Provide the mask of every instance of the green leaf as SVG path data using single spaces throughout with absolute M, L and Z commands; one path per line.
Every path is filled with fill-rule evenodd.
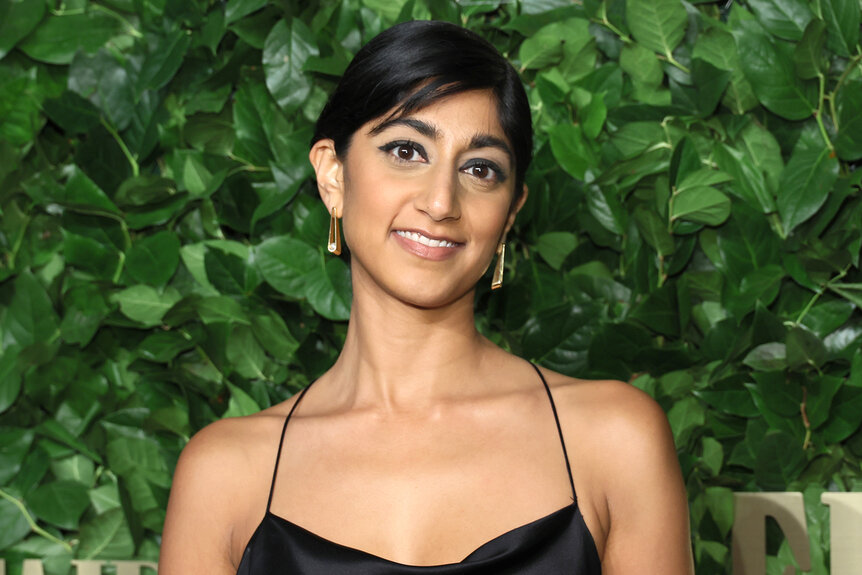
M 787 336 L 786 343 L 786 349 L 788 366 L 792 368 L 809 367 L 818 368 L 824 364 L 827 358 L 827 353 L 821 339 L 806 329 L 798 326 L 790 330 Z
M 174 232 L 163 231 L 134 242 L 127 255 L 126 268 L 131 276 L 139 282 L 158 287 L 164 286 L 174 274 L 177 268 L 179 261 L 180 240 Z
M 62 195 L 62 201 L 72 206 L 88 209 L 101 210 L 113 213 L 119 213 L 118 209 L 106 194 L 85 174 L 80 170 L 76 168 L 67 182 Z
M 673 51 L 682 40 L 685 34 L 688 18 L 685 8 L 679 0 L 657 0 L 646 2 L 639 0 L 626 0 L 626 17 L 633 36 L 641 44 L 647 48 L 667 57 L 671 57 Z
M 262 281 L 256 268 L 247 261 L 233 254 L 226 253 L 218 249 L 208 248 L 204 255 L 204 263 L 208 281 L 221 293 L 231 295 L 249 295 Z
M 759 101 L 772 112 L 789 120 L 801 120 L 811 117 L 816 109 L 816 84 L 802 82 L 797 78 L 790 46 L 776 43 L 756 22 L 745 21 L 739 23 L 735 35 L 743 70 Z
M 102 321 L 110 311 L 97 284 L 88 283 L 72 287 L 63 296 L 64 313 L 60 327 L 60 334 L 64 341 L 70 344 L 77 344 L 83 346 L 90 342 L 96 333 Z
M 812 148 L 797 146 L 781 175 L 776 203 L 785 233 L 789 235 L 796 227 L 814 215 L 824 203 L 837 179 L 839 171 L 839 163 L 824 144 L 818 148 Z
M 720 442 L 714 438 L 705 436 L 702 440 L 703 451 L 701 459 L 703 464 L 708 470 L 712 476 L 716 476 L 720 473 L 724 456 L 723 448 Z
M 804 79 L 812 79 L 817 77 L 823 70 L 826 63 L 823 54 L 826 38 L 826 27 L 822 20 L 813 19 L 808 24 L 800 41 L 794 51 L 794 60 L 798 76 Z
M 320 256 L 319 252 L 304 242 L 288 237 L 280 237 L 267 240 L 256 247 L 255 252 L 255 259 L 263 277 L 274 289 L 287 296 L 298 299 L 304 297 L 309 275 L 319 266 Z
M 102 463 L 102 459 L 99 454 L 91 450 L 86 444 L 71 433 L 56 420 L 52 419 L 48 419 L 43 421 L 36 427 L 36 431 L 41 435 L 52 439 L 58 442 L 82 453 L 98 463 Z
M 119 304 L 120 309 L 125 316 L 147 326 L 154 326 L 159 324 L 162 318 L 173 305 L 182 298 L 179 293 L 169 288 L 161 293 L 153 287 L 145 285 L 135 285 L 112 295 L 111 299 Z
M 595 165 L 595 156 L 584 136 L 581 125 L 560 124 L 555 126 L 549 131 L 551 147 L 554 156 L 564 170 L 577 179 L 583 180 L 586 172 L 591 166 Z
M 571 40 L 580 45 L 585 45 L 584 36 L 588 34 L 586 20 L 570 19 L 562 22 L 553 22 L 543 27 L 534 34 L 530 36 L 521 44 L 518 55 L 522 70 L 531 69 L 542 69 L 559 63 L 563 56 L 565 43 Z
M 673 405 L 668 413 L 668 419 L 672 429 L 674 438 L 674 443 L 679 449 L 683 449 L 694 430 L 703 425 L 706 420 L 706 410 L 698 400 L 692 397 L 688 397 L 677 402 Z
M 856 52 L 856 47 L 859 42 L 860 28 L 860 13 L 862 9 L 857 0 L 819 0 L 818 4 L 821 10 L 823 19 L 827 25 L 828 34 L 827 47 L 838 55 L 844 57 L 849 57 Z
M 834 398 L 829 418 L 822 431 L 822 440 L 828 444 L 839 443 L 848 438 L 862 426 L 862 388 L 845 385 L 839 389 Z
M 116 19 L 101 11 L 90 10 L 82 13 L 70 9 L 68 14 L 57 15 L 51 14 L 17 47 L 35 60 L 51 64 L 69 64 L 79 50 L 89 54 L 97 51 L 119 32 L 119 23 Z M 86 30 L 87 34 L 82 34 L 81 30 Z
M 730 32 L 714 27 L 699 33 L 692 52 L 692 57 L 702 60 L 721 70 L 732 71 L 739 67 L 739 58 L 733 36 Z
M 76 529 L 81 516 L 90 504 L 87 486 L 77 482 L 69 481 L 56 481 L 41 485 L 27 495 L 26 500 L 36 516 L 40 519 L 64 529 Z
M 270 309 L 264 314 L 255 314 L 251 318 L 253 332 L 258 341 L 268 353 L 278 360 L 285 361 L 291 360 L 299 347 L 299 343 L 290 331 L 281 316 L 275 311 Z
M 124 65 L 116 56 L 103 47 L 94 55 L 90 56 L 82 52 L 75 55 L 69 68 L 68 89 L 91 101 L 118 131 L 128 127 L 135 115 L 136 97 L 131 75 Z
M 19 541 L 30 533 L 30 527 L 26 518 L 15 504 L 4 498 L 0 498 L 0 550 L 6 549 Z
M 239 302 L 227 296 L 204 297 L 197 303 L 196 308 L 204 324 L 223 323 L 221 322 L 233 324 L 237 323 L 246 325 L 250 324 L 250 320 Z
M 324 317 L 333 321 L 345 321 L 349 318 L 352 298 L 352 292 L 349 267 L 340 259 L 332 258 L 326 261 L 325 266 L 316 269 L 308 278 L 308 283 L 306 287 L 306 295 L 309 302 L 316 312 Z
M 828 286 L 834 292 L 855 304 L 858 309 L 862 309 L 862 283 L 829 283 Z
M 18 358 L 18 346 L 7 346 L 0 355 L 0 415 L 12 406 L 18 398 L 21 388 L 21 374 L 17 364 Z
M 667 225 L 663 222 L 658 214 L 651 210 L 642 207 L 638 207 L 635 212 L 635 221 L 644 240 L 649 245 L 661 256 L 667 256 L 672 254 L 675 248 L 673 239 L 667 229 Z
M 229 0 L 225 9 L 225 23 L 229 24 L 242 18 L 262 8 L 267 4 L 267 0 Z
M 715 521 L 723 537 L 727 537 L 733 525 L 734 515 L 734 498 L 732 490 L 726 487 L 709 486 L 705 488 L 704 492 L 706 499 L 707 508 Z
M 258 343 L 249 327 L 240 325 L 234 326 L 227 344 L 227 357 L 231 364 L 241 376 L 250 379 L 265 379 L 264 370 L 266 359 L 265 353 Z M 260 411 L 257 405 L 255 411 Z
M 665 284 L 665 285 L 648 294 L 644 299 L 632 312 L 630 317 L 639 321 L 654 331 L 667 336 L 679 336 L 681 321 L 677 299 L 677 294 L 673 284 Z
M 228 383 L 228 387 L 230 391 L 231 396 L 228 409 L 223 415 L 223 417 L 235 417 L 252 415 L 260 411 L 260 406 L 255 402 L 253 398 L 240 388 L 232 384 Z
M 546 262 L 555 270 L 559 270 L 563 262 L 566 258 L 575 248 L 577 244 L 577 239 L 575 235 L 569 232 L 549 232 L 540 236 L 536 243 L 536 249 Z
M 174 30 L 163 36 L 150 36 L 153 40 L 150 47 L 150 52 L 145 60 L 138 77 L 138 89 L 141 93 L 146 90 L 158 90 L 167 84 L 177 73 L 192 42 L 191 34 L 183 30 Z
M 113 471 L 122 476 L 130 476 L 138 474 L 154 484 L 164 487 L 170 486 L 170 474 L 159 444 L 155 439 L 147 437 L 119 437 L 110 441 L 107 446 L 108 464 Z
M 755 476 L 759 485 L 766 489 L 780 491 L 786 489 L 788 485 L 798 477 L 807 462 L 801 443 L 786 433 L 772 431 L 767 433 L 759 447 L 755 463 Z
M 804 30 L 814 16 L 805 0 L 748 0 L 748 4 L 764 28 L 773 35 L 783 39 L 796 41 L 802 38 Z
M 125 207 L 138 207 L 158 204 L 173 197 L 177 194 L 176 184 L 173 180 L 157 176 L 145 175 L 124 180 L 118 188 L 114 199 L 118 205 Z
M 80 533 L 80 542 L 76 550 L 77 556 L 83 559 L 90 559 L 97 558 L 126 560 L 133 555 L 135 548 L 131 533 L 122 509 L 112 509 L 100 515 L 96 516 L 81 526 Z
M 170 361 L 179 354 L 194 347 L 195 343 L 194 339 L 185 332 L 173 331 L 159 331 L 149 335 L 137 346 L 137 351 L 141 356 L 151 361 L 162 363 L 166 363 Z
M 92 485 L 95 479 L 95 465 L 93 461 L 85 456 L 76 454 L 76 455 L 53 461 L 51 465 L 51 470 L 55 477 L 62 481 L 69 481 L 78 483 L 88 487 Z
M 272 29 L 267 37 L 263 54 L 263 64 L 266 77 L 266 86 L 280 107 L 287 113 L 293 112 L 306 100 L 311 90 L 310 79 L 302 71 L 308 57 L 319 55 L 314 35 L 300 19 L 293 19 L 289 25 L 286 19 L 279 21 Z
M 672 210 L 670 216 L 672 221 L 680 219 L 713 226 L 720 225 L 729 217 L 731 210 L 731 202 L 723 193 L 711 187 L 702 186 L 690 188 L 675 195 L 673 199 Z
M 46 12 L 46 3 L 40 1 L 24 0 L 4 0 L 0 5 L 0 59 L 4 58 L 15 46 L 21 40 L 27 36 L 40 22 Z
M 587 198 L 587 206 L 591 215 L 606 229 L 615 235 L 620 236 L 624 235 L 627 225 L 627 213 L 623 208 L 619 200 L 615 195 L 614 192 L 595 184 L 591 184 L 586 188 Z
M 717 142 L 713 153 L 720 169 L 733 177 L 734 185 L 728 187 L 728 191 L 745 201 L 748 205 L 765 213 L 770 213 L 776 210 L 775 201 L 767 186 L 767 182 L 762 171 L 752 158 L 743 151 Z
M 14 279 L 14 290 L 11 304 L 2 320 L 2 331 L 6 340 L 17 344 L 22 348 L 36 343 L 53 341 L 58 334 L 58 318 L 51 301 L 44 289 L 37 279 L 30 272 L 23 272 Z
M 34 439 L 34 432 L 31 430 L 8 427 L 0 427 L 0 482 L 4 485 L 18 473 Z
M 523 355 L 534 360 L 542 359 L 543 364 L 561 364 L 569 368 L 586 367 L 590 338 L 594 310 L 583 304 L 560 304 L 544 310 L 530 318 L 525 326 L 523 341 Z
M 841 160 L 856 161 L 862 158 L 862 81 L 848 81 L 839 92 L 836 99 L 838 132 L 835 142 L 836 152 Z
M 748 353 L 742 362 L 755 370 L 764 371 L 773 371 L 783 369 L 786 365 L 786 347 L 784 343 L 774 342 L 758 345 Z
M 631 77 L 634 82 L 649 86 L 656 87 L 660 85 L 664 77 L 664 73 L 655 52 L 639 44 L 626 44 L 623 48 L 620 54 L 620 67 Z

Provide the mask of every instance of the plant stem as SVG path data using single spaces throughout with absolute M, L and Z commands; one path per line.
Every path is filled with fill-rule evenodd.
M 62 546 L 68 551 L 72 553 L 72 546 L 67 542 L 51 534 L 37 524 L 35 520 L 29 512 L 23 502 L 7 493 L 2 489 L 0 489 L 0 497 L 9 501 L 18 508 L 27 521 L 32 531 L 46 539 Z
M 615 34 L 625 43 L 631 43 L 632 41 L 630 37 L 624 33 L 612 23 L 608 19 L 607 15 L 606 4 L 602 3 L 602 8 L 601 19 L 597 20 L 593 19 L 593 21 L 604 26 L 610 30 Z
M 822 119 L 823 104 L 825 99 L 825 84 L 826 78 L 822 73 L 818 73 L 819 83 L 819 90 L 818 107 L 814 114 L 822 137 L 833 156 L 835 152 L 834 147 L 829 137 Z
M 105 118 L 104 116 L 100 116 L 100 121 L 103 126 L 112 136 L 118 144 L 128 161 L 132 169 L 133 177 L 139 177 L 139 166 L 137 161 L 128 148 L 117 131 L 113 127 Z
M 673 57 L 671 53 L 666 53 L 665 57 L 670 64 L 676 67 L 687 74 L 691 73 L 689 68 L 685 66 L 680 63 Z

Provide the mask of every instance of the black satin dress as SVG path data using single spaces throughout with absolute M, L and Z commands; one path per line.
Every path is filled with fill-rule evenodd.
M 483 544 L 458 563 L 429 566 L 413 566 L 399 563 L 353 548 L 333 542 L 272 513 L 270 507 L 286 426 L 308 388 L 302 392 L 285 421 L 265 515 L 248 543 L 236 575 L 456 575 L 553 575 L 557 574 L 596 575 L 601 574 L 601 565 L 593 539 L 578 508 L 571 471 L 559 421 L 551 392 L 541 372 L 536 368 L 548 395 L 557 426 L 573 494 L 573 503 L 546 516 L 507 532 Z

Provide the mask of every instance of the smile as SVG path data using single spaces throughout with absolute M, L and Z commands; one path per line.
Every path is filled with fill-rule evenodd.
M 429 247 L 440 247 L 453 248 L 458 246 L 458 244 L 450 241 L 434 239 L 429 238 L 417 232 L 405 231 L 398 230 L 394 233 L 402 237 Z

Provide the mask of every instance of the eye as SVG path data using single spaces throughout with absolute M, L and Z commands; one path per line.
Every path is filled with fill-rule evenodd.
M 502 169 L 495 164 L 486 160 L 480 160 L 476 159 L 469 162 L 462 167 L 461 171 L 475 178 L 484 182 L 502 182 L 506 180 L 506 176 Z
M 427 155 L 423 147 L 415 142 L 402 140 L 388 143 L 378 148 L 394 157 L 397 161 L 406 162 L 410 162 L 427 161 Z

